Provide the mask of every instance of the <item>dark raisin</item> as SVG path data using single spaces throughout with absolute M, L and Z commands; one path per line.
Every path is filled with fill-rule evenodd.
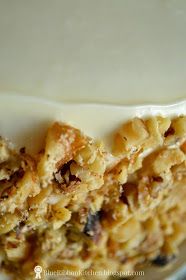
M 14 176 L 18 179 L 21 179 L 24 175 L 25 172 L 24 172 L 23 168 L 18 168 L 20 169 L 16 171 L 13 175 Z
M 163 178 L 159 176 L 153 176 L 152 179 L 153 181 L 158 182 L 163 182 Z
M 24 222 L 26 221 L 21 221 L 19 224 L 20 227 L 24 227 L 26 223 Z
M 75 161 L 71 160 L 70 161 L 64 164 L 60 169 L 60 173 L 62 176 L 66 174 L 67 171 L 69 171 L 71 163 Z
M 26 152 L 26 148 L 25 147 L 21 147 L 20 149 L 20 153 L 23 154 L 27 153 Z
M 8 181 L 11 181 L 12 184 L 16 184 L 16 182 L 24 176 L 25 172 L 21 166 L 17 171 L 16 171 L 10 176 L 10 180 Z
M 175 132 L 174 128 L 171 127 L 171 125 L 165 133 L 164 132 L 164 137 L 168 137 L 169 135 L 173 135 Z
M 122 191 L 120 197 L 120 199 L 121 201 L 129 206 L 129 203 L 127 197 L 129 195 L 132 193 L 135 195 L 137 191 L 137 187 L 136 184 L 128 182 L 122 185 Z
M 122 192 L 120 196 L 120 200 L 125 204 L 127 204 L 129 207 L 129 203 L 127 198 L 125 194 L 125 192 Z
M 39 152 L 39 156 L 40 155 L 44 154 L 45 150 L 43 149 L 42 148 Z
M 93 214 L 91 213 L 88 214 L 87 221 L 86 223 L 83 231 L 84 233 L 85 234 L 90 237 L 94 240 L 96 240 L 98 236 L 100 233 L 101 227 L 100 223 L 101 217 L 101 211 L 99 211 Z
M 167 265 L 173 261 L 176 257 L 175 255 L 160 255 L 156 257 L 152 262 L 152 264 L 158 266 L 162 267 Z
M 81 179 L 70 173 L 70 165 L 75 161 L 71 160 L 70 161 L 63 165 L 58 171 L 58 172 L 54 174 L 54 178 L 55 180 L 60 186 L 64 187 L 65 184 L 65 187 L 68 187 L 73 185 L 73 187 L 76 183 L 81 182 Z M 68 172 L 69 175 L 68 180 L 66 180 L 65 175 Z
M 7 193 L 4 194 L 4 192 L 1 196 L 1 200 L 2 198 L 3 200 L 8 198 L 9 197 Z
M 70 174 L 69 177 L 69 181 L 77 182 L 81 182 L 81 179 L 79 178 L 74 175 Z

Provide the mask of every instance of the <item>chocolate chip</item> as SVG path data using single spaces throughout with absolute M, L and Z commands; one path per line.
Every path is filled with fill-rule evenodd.
M 176 257 L 175 255 L 160 255 L 156 257 L 152 262 L 152 264 L 158 266 L 162 267 L 167 265 L 173 261 Z

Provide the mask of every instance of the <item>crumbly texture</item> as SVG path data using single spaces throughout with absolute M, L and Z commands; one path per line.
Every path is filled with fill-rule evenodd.
M 15 152 L 5 140 L 0 137 L 0 269 L 12 274 L 15 279 L 31 279 L 35 278 L 34 267 L 39 264 L 43 269 L 56 270 L 90 270 L 131 271 L 137 269 L 148 263 L 158 266 L 164 266 L 172 262 L 178 256 L 178 247 L 186 237 L 186 116 L 182 116 L 172 119 L 158 116 L 145 119 L 135 118 L 123 124 L 119 130 L 115 133 L 112 153 L 105 149 L 103 143 L 99 143 L 82 134 L 79 130 L 66 124 L 56 122 L 48 129 L 45 146 L 37 155 L 28 155 L 23 147 L 19 152 Z M 90 279 L 82 276 L 74 279 Z M 105 279 L 94 276 L 91 279 Z

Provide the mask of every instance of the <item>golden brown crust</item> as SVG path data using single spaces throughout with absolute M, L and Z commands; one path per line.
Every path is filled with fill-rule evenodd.
M 42 155 L 38 164 L 38 173 L 41 179 L 43 186 L 45 186 L 51 182 L 52 177 L 53 173 L 57 171 L 64 164 L 71 160 L 79 150 L 83 148 L 88 142 L 88 138 L 82 135 L 80 131 L 68 125 L 55 122 L 48 130 L 44 152 L 44 154 Z

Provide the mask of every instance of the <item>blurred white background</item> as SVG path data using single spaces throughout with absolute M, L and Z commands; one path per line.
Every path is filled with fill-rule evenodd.
M 94 102 L 100 102 L 122 104 L 155 103 L 169 103 L 186 98 L 186 0 L 180 0 L 40 0 L 27 1 L 23 0 L 0 0 L 0 92 L 17 92 L 23 94 L 45 96 L 49 98 L 63 101 Z

